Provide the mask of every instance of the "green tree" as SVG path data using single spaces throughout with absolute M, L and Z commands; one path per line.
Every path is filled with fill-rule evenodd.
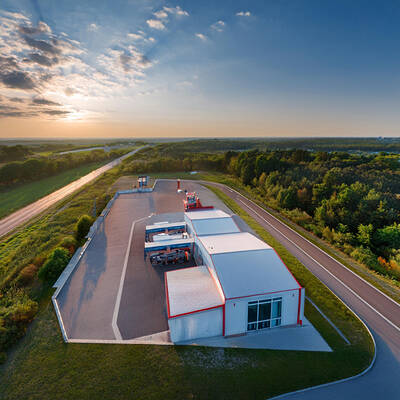
M 91 226 L 93 222 L 93 220 L 90 216 L 86 215 L 82 215 L 79 219 L 77 223 L 76 228 L 75 237 L 78 243 L 82 241 L 89 232 Z
M 394 223 L 393 225 L 387 226 L 381 229 L 378 229 L 375 236 L 377 244 L 381 245 L 386 246 L 393 249 L 400 249 L 400 224 Z
M 357 239 L 362 246 L 370 247 L 372 238 L 373 231 L 374 229 L 372 224 L 365 225 L 361 224 L 358 226 L 358 230 Z
M 56 248 L 49 256 L 44 264 L 40 269 L 38 275 L 41 280 L 51 283 L 54 283 L 67 265 L 70 259 L 70 256 L 68 250 L 64 248 Z

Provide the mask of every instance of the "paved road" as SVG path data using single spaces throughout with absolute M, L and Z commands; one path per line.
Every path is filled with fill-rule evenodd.
M 56 203 L 104 173 L 119 164 L 125 159 L 143 148 L 143 146 L 118 158 L 86 175 L 75 181 L 23 208 L 0 220 L 0 237 L 1 237 L 12 231 L 25 222 L 38 215 L 49 207 Z
M 240 194 L 224 185 L 208 183 L 207 184 L 216 186 L 231 198 L 279 241 L 313 273 L 360 316 L 373 332 L 377 345 L 377 356 L 376 363 L 372 370 L 362 377 L 348 382 L 289 396 L 290 399 L 353 399 L 357 398 L 370 399 L 382 398 L 391 399 L 400 399 L 400 387 L 397 380 L 400 376 L 400 305 L 350 271 L 344 266 L 308 241 L 263 209 Z

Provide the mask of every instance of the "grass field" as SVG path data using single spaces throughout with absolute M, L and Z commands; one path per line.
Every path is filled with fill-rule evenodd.
M 5 364 L 0 369 L 0 399 L 6 399 L 124 399 L 263 399 L 280 393 L 318 384 L 353 375 L 364 369 L 371 361 L 373 349 L 370 337 L 358 320 L 314 277 L 292 256 L 271 240 L 266 232 L 240 209 L 222 195 L 222 199 L 252 227 L 258 234 L 275 247 L 296 276 L 306 288 L 307 293 L 337 325 L 351 342 L 348 347 L 333 329 L 310 304 L 306 302 L 306 316 L 316 326 L 330 346 L 335 350 L 331 353 L 313 352 L 206 348 L 183 346 L 102 345 L 84 344 L 64 344 L 49 295 L 41 298 L 41 309 L 26 335 L 13 350 Z M 109 173 L 67 201 L 61 211 L 53 212 L 4 244 L 8 248 L 29 241 L 28 248 L 34 253 L 45 235 L 60 237 L 68 231 L 79 214 L 90 209 L 93 197 L 106 190 L 118 177 L 117 173 Z
M 30 183 L 22 185 L 12 189 L 6 190 L 0 192 L 0 218 L 4 217 L 9 214 L 55 191 L 87 174 L 105 164 L 108 161 L 104 161 L 82 166 L 69 170 L 54 176 Z

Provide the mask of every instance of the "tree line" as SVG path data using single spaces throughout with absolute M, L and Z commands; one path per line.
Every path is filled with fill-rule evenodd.
M 301 149 L 268 151 L 253 150 L 241 152 L 229 151 L 222 153 L 197 153 L 183 152 L 180 144 L 174 149 L 171 143 L 146 149 L 126 167 L 129 172 L 135 173 L 203 170 L 224 172 L 234 177 L 265 204 L 280 211 L 289 218 L 376 271 L 400 280 L 400 224 L 398 224 L 400 212 L 400 167 L 399 156 L 385 153 L 366 155 L 351 154 L 343 152 L 313 152 Z
M 108 153 L 103 150 L 94 150 L 89 152 L 75 153 L 71 153 L 60 156 L 48 157 L 33 157 L 23 161 L 14 161 L 3 165 L 0 169 L 0 188 L 18 184 L 27 183 L 55 175 L 64 171 L 84 165 L 96 162 L 110 160 L 118 157 L 128 151 L 127 149 L 109 151 Z

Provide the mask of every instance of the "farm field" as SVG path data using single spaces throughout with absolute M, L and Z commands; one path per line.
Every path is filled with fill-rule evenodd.
M 96 169 L 107 162 L 103 161 L 81 166 L 41 180 L 21 185 L 17 187 L 0 192 L 0 219 L 23 207 L 33 202 L 74 181 Z

